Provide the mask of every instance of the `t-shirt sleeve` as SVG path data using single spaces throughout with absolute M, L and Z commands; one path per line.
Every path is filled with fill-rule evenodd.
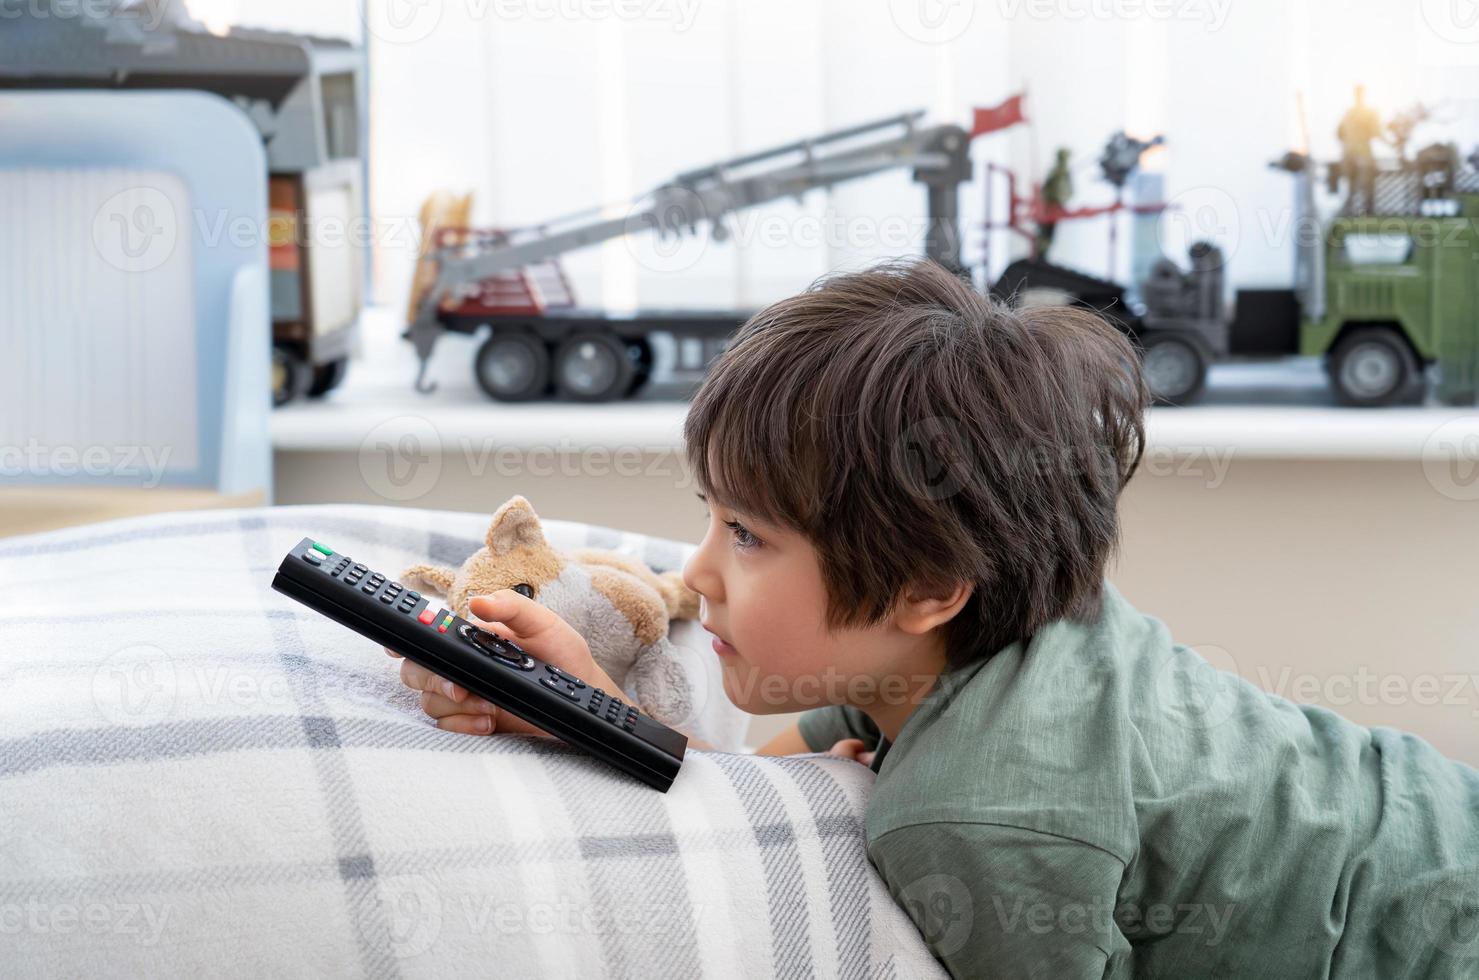
M 1113 958 L 1129 956 L 1130 946 L 1115 922 L 1116 897 L 1125 865 L 1118 858 L 1095 846 L 1026 829 L 992 824 L 943 822 L 912 825 L 887 832 L 873 842 L 869 853 L 897 903 L 906 911 L 936 956 L 955 977 L 1072 978 L 1103 978 Z
M 850 705 L 836 705 L 809 710 L 801 715 L 798 724 L 801 735 L 812 752 L 826 752 L 838 741 L 849 738 L 861 738 L 870 749 L 877 743 L 879 734 L 878 729 L 863 711 Z

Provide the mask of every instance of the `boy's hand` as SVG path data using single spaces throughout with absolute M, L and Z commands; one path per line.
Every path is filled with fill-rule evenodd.
M 871 766 L 875 753 L 871 751 L 865 751 L 866 745 L 861 739 L 851 738 L 838 741 L 826 754 L 851 759 L 866 766 Z
M 470 622 L 512 640 L 533 656 L 611 693 L 621 689 L 595 662 L 585 641 L 571 626 L 547 608 L 513 590 L 501 590 L 489 596 L 473 598 L 470 602 Z M 408 659 L 401 664 L 400 678 L 405 685 L 421 693 L 421 706 L 443 729 L 467 734 L 514 733 L 548 734 L 543 731 Z M 386 652 L 393 657 L 403 656 L 387 647 Z

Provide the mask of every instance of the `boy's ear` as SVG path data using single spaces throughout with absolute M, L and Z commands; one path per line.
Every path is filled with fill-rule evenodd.
M 923 634 L 952 619 L 958 614 L 973 593 L 973 584 L 960 582 L 952 585 L 941 587 L 914 586 L 909 589 L 897 605 L 895 612 L 895 620 L 900 629 L 913 634 Z

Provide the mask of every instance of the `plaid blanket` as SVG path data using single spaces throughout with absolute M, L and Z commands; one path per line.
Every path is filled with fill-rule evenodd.
M 0 840 L 0 973 L 9 976 L 423 976 L 482 973 L 504 976 L 933 976 L 941 969 L 866 860 L 861 819 L 873 775 L 857 763 L 820 756 L 760 758 L 735 752 L 690 752 L 674 788 L 661 795 L 552 738 L 460 736 L 435 729 L 380 648 L 269 589 L 281 555 L 303 535 L 314 535 L 376 567 L 394 571 L 415 560 L 457 563 L 478 546 L 488 516 L 374 507 L 311 507 L 202 512 L 121 521 L 0 542 Z M 552 544 L 626 547 L 658 569 L 680 566 L 689 546 L 580 524 L 545 521 Z M 696 735 L 734 749 L 742 723 L 721 693 L 710 698 Z

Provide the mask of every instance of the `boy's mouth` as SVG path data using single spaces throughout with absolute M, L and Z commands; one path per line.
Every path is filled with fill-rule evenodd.
M 703 627 L 712 636 L 712 645 L 715 653 L 721 656 L 733 656 L 737 654 L 736 649 L 726 641 L 716 632 L 705 623 Z

